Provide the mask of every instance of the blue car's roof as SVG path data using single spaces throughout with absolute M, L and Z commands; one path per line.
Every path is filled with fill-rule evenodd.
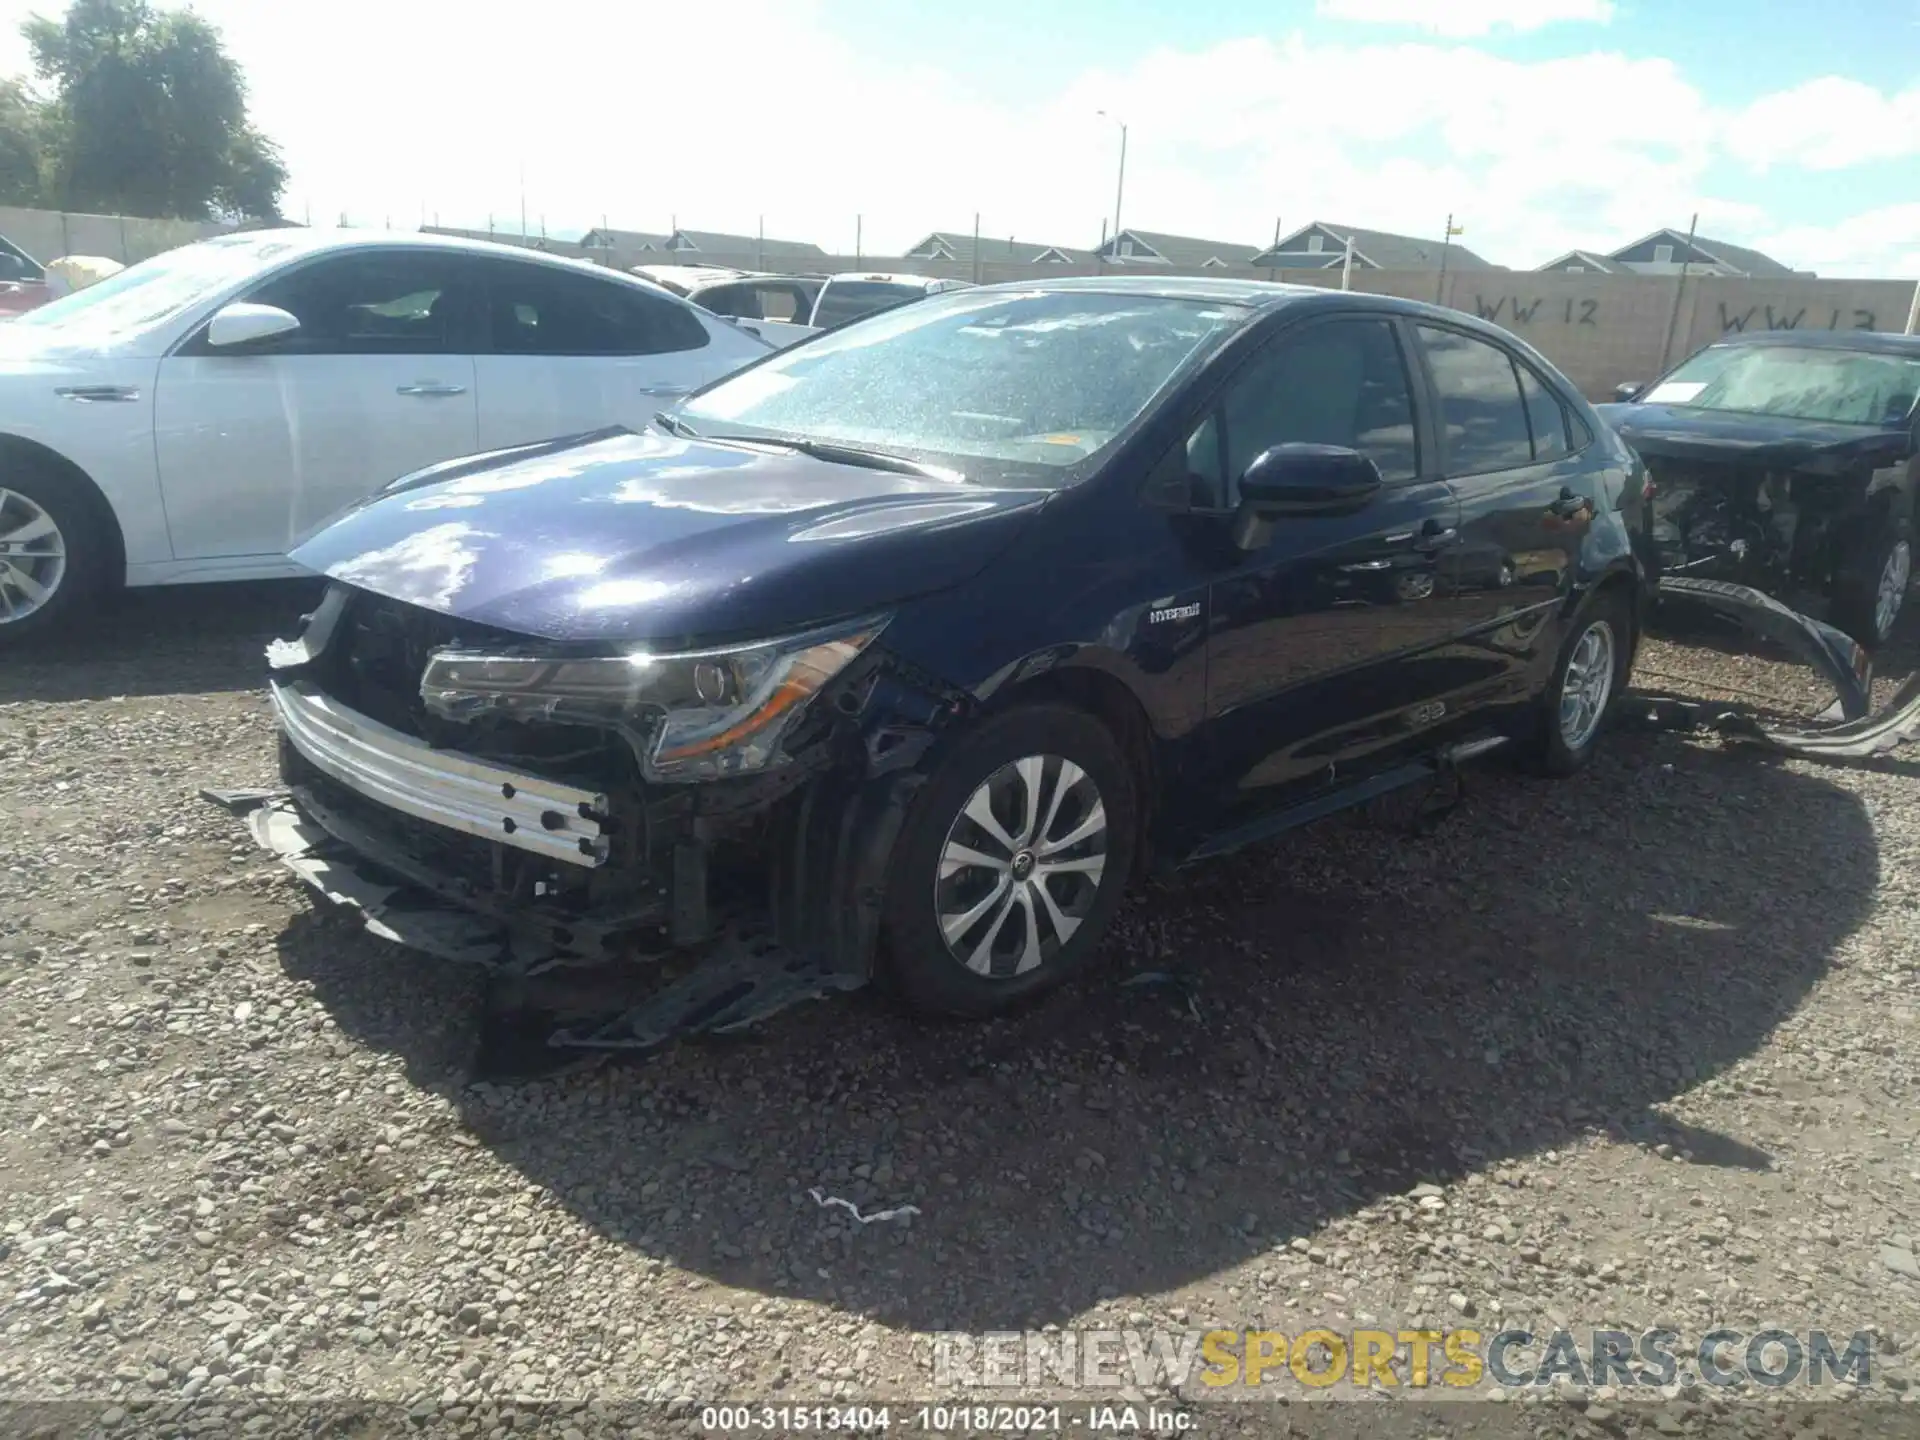
M 1316 302 L 1328 306 L 1351 304 L 1370 309 L 1479 325 L 1472 315 L 1436 304 L 1360 291 L 1344 291 L 1322 286 L 1223 277 L 1117 274 L 1050 278 L 997 283 L 966 292 L 973 295 L 995 291 L 1018 292 L 1072 292 L 1129 295 L 1230 304 L 1261 311 Z
M 1729 333 L 1710 343 L 1711 347 L 1741 345 L 1789 345 L 1800 347 L 1846 350 L 1920 358 L 1920 334 L 1910 335 L 1891 332 L 1855 329 L 1835 330 L 1813 330 L 1784 329 Z

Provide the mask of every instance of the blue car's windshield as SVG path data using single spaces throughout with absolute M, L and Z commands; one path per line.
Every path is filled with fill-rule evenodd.
M 678 415 L 700 433 L 807 438 L 953 461 L 1000 461 L 1044 474 L 1083 462 L 1111 443 L 1195 357 L 1243 319 L 1245 312 L 1231 304 L 1097 292 L 1043 291 L 967 291 L 929 298 L 814 339 L 734 376 L 687 402 Z
M 1727 412 L 1771 415 L 1810 421 L 1875 425 L 1902 422 L 1913 409 L 1920 386 L 1920 358 L 1831 347 L 1832 346 L 1766 345 L 1713 345 L 1690 358 L 1642 397 L 1645 402 Z

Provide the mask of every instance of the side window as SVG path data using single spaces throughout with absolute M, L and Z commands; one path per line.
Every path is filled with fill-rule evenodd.
M 1526 466 L 1534 462 L 1527 412 L 1513 361 L 1504 350 L 1459 332 L 1422 325 L 1417 329 L 1438 389 L 1444 467 L 1449 476 L 1466 476 Z
M 1522 393 L 1532 434 L 1534 459 L 1539 463 L 1559 459 L 1571 453 L 1564 407 L 1555 394 L 1549 390 L 1531 368 L 1520 363 L 1517 367 Z
M 0 281 L 25 282 L 44 280 L 45 276 L 44 270 L 10 243 L 0 240 Z
M 744 285 L 725 285 L 711 288 L 701 292 L 696 303 L 714 313 L 734 318 L 749 319 L 773 318 L 761 314 L 759 292 L 755 287 Z
M 1217 410 L 1187 442 L 1196 503 L 1228 508 L 1237 502 L 1237 479 L 1261 452 L 1281 443 L 1320 443 L 1354 448 L 1374 459 L 1386 483 L 1405 483 L 1418 475 L 1418 457 L 1407 372 L 1391 326 L 1382 320 L 1344 320 L 1318 325 L 1297 336 L 1283 337 L 1232 379 Z
M 614 356 L 670 353 L 698 349 L 709 343 L 710 336 L 695 314 L 682 303 L 629 285 L 573 274 L 552 266 L 508 263 L 491 265 L 488 282 L 491 346 L 493 353 L 554 356 Z
M 421 354 L 460 353 L 472 350 L 464 266 L 461 257 L 431 252 L 403 253 L 368 251 L 327 258 L 271 279 L 245 299 L 286 310 L 300 321 L 299 329 L 246 347 L 257 353 L 312 354 Z
M 793 287 L 784 285 L 763 285 L 758 288 L 758 318 L 783 322 L 804 322 L 806 309 L 801 292 Z

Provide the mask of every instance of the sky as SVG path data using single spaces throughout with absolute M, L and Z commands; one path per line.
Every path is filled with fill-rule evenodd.
M 1607 251 L 1665 226 L 1756 247 L 1819 274 L 1920 277 L 1920 0 L 1694 0 L 1685 6 L 1626 0 L 970 0 L 964 6 L 902 0 L 588 0 L 537 5 L 427 0 L 197 0 L 247 74 L 253 118 L 280 144 L 292 173 L 285 213 L 314 223 L 496 225 L 566 235 L 603 222 L 631 230 L 703 229 L 816 241 L 830 251 L 896 254 L 935 228 L 1040 242 L 1090 248 L 1114 219 L 1122 122 L 1127 142 L 1121 225 L 1258 245 L 1316 219 L 1438 238 L 1451 213 L 1463 243 L 1493 262 L 1528 269 L 1576 247 Z M 0 75 L 28 68 L 18 21 L 62 6 L 0 0 Z

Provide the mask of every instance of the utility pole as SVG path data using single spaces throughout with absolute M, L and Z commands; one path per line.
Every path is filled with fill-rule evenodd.
M 972 279 L 974 284 L 979 284 L 981 276 L 980 265 L 980 219 L 979 212 L 975 212 L 973 230 Z
M 1343 292 L 1350 290 L 1350 281 L 1354 251 L 1353 238 L 1351 232 L 1347 235 L 1343 262 L 1340 288 Z
M 863 215 L 856 214 L 856 239 L 855 254 L 856 268 L 860 268 L 860 264 L 862 256 L 863 230 Z
M 1125 122 L 1101 109 L 1099 114 L 1119 124 L 1120 138 L 1118 169 L 1112 236 L 1116 259 L 1121 233 L 1122 208 L 1128 133 L 1128 127 Z
M 1446 220 L 1441 257 L 1436 286 L 1435 303 L 1442 303 L 1451 239 L 1455 234 L 1462 233 L 1463 227 L 1456 227 L 1453 222 L 1453 215 L 1449 213 Z
M 1912 335 L 1920 332 L 1920 282 L 1917 282 L 1904 333 Z
M 1686 242 L 1687 252 L 1683 257 L 1670 312 L 1657 373 L 1664 374 L 1669 364 L 1696 231 L 1698 217 L 1696 212 L 1691 219 Z
M 756 268 L 765 271 L 764 230 L 764 215 L 760 215 L 758 222 L 756 258 Z

